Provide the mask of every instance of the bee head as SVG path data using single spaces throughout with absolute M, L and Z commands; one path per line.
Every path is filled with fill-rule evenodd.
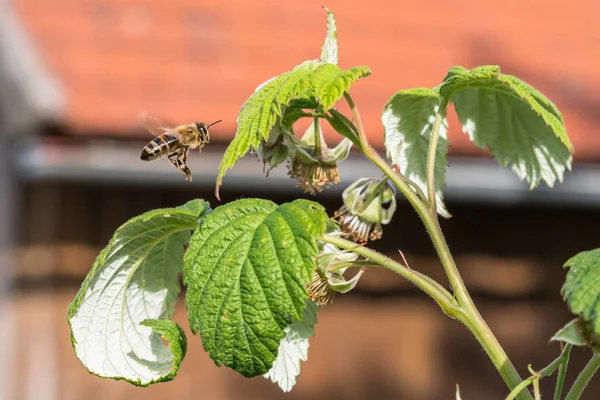
M 210 141 L 210 138 L 206 124 L 202 122 L 196 122 L 196 127 L 199 133 L 199 138 L 202 142 L 206 142 L 206 143 Z

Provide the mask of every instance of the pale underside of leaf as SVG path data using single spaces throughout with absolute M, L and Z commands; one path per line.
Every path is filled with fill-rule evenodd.
M 571 153 L 573 149 L 567 134 L 562 114 L 550 100 L 530 85 L 513 76 L 501 74 L 499 66 L 480 66 L 469 71 L 462 67 L 453 67 L 439 89 L 441 95 L 447 100 L 453 102 L 464 131 L 477 146 L 483 149 L 487 147 L 503 167 L 509 164 L 521 180 L 527 180 L 533 189 L 542 181 L 552 188 L 556 180 L 561 181 L 566 170 L 570 170 L 572 160 Z
M 303 312 L 302 321 L 297 321 L 285 328 L 285 336 L 280 343 L 277 356 L 270 370 L 263 376 L 276 384 L 285 392 L 289 392 L 296 383 L 297 376 L 300 374 L 302 362 L 306 361 L 308 356 L 309 341 L 310 337 L 314 336 L 314 327 L 317 323 L 317 315 L 318 307 L 312 300 L 306 300 L 307 305 Z
M 337 65 L 338 63 L 338 50 L 337 29 L 336 22 L 334 14 L 325 7 L 324 7 L 327 13 L 327 31 L 326 38 L 322 47 L 321 58 L 321 62 Z
M 537 187 L 542 180 L 551 188 L 557 180 L 561 183 L 565 172 L 571 169 L 572 157 L 569 150 L 555 134 L 551 126 L 547 125 L 544 119 L 538 116 L 526 102 L 514 96 L 495 89 L 471 88 L 458 91 L 451 98 L 464 131 L 477 146 L 483 150 L 486 146 L 504 168 L 509 164 L 518 177 L 529 182 L 531 188 Z
M 74 349 L 77 355 L 90 372 L 99 376 L 126 380 L 140 386 L 172 379 L 176 373 L 181 359 L 173 356 L 172 349 L 161 343 L 161 335 L 148 326 L 140 325 L 144 320 L 166 320 L 172 316 L 180 288 L 177 275 L 182 271 L 182 257 L 184 247 L 203 207 L 197 207 L 189 203 L 177 209 L 157 210 L 133 219 L 119 228 L 109 244 L 100 255 L 69 310 L 69 321 Z M 181 345 L 173 342 L 171 347 Z
M 559 341 L 571 344 L 577 346 L 582 346 L 586 345 L 586 341 L 583 335 L 579 325 L 579 319 L 574 319 L 569 322 L 555 334 L 553 336 L 550 340 L 553 341 Z
M 285 336 L 284 330 L 290 323 L 301 318 L 308 294 L 306 287 L 315 268 L 316 238 L 323 234 L 327 217 L 320 206 L 306 207 L 306 201 L 298 201 L 280 206 L 266 200 L 244 199 L 220 207 L 204 220 L 202 227 L 193 236 L 185 256 L 185 282 L 188 288 L 186 302 L 190 324 L 193 332 L 200 332 L 203 346 L 217 365 L 227 365 L 247 377 L 262 375 L 268 371 L 276 357 L 280 340 Z M 320 215 L 311 214 L 319 209 Z
M 388 156 L 392 163 L 399 166 L 402 174 L 419 186 L 423 192 L 427 194 L 427 156 L 433 125 L 440 106 L 440 97 L 430 89 L 413 89 L 399 92 L 389 100 L 382 115 L 382 120 L 385 130 L 385 144 Z M 445 183 L 445 175 L 447 163 L 447 123 L 445 117 L 440 130 L 436 151 L 435 174 L 436 203 L 438 213 L 445 217 L 449 216 L 444 204 L 441 188 Z

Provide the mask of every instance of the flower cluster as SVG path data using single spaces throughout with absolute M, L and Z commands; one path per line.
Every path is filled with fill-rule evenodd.
M 307 193 L 313 194 L 323 191 L 331 185 L 339 183 L 340 178 L 337 164 L 348 156 L 352 143 L 347 139 L 343 139 L 335 148 L 329 148 L 321 134 L 320 119 L 318 118 L 309 127 L 301 139 L 295 136 L 291 128 L 281 125 L 272 131 L 268 140 L 260 145 L 257 152 L 264 164 L 267 172 L 283 162 L 288 160 L 288 175 L 298 181 L 298 185 Z
M 382 224 L 388 224 L 391 220 L 396 207 L 395 189 L 386 181 L 382 181 L 375 179 L 361 178 L 348 187 L 342 194 L 344 204 L 339 210 L 335 212 L 334 217 L 338 222 L 343 232 L 345 232 L 351 240 L 358 242 L 365 242 L 369 240 L 376 240 L 382 238 Z
M 317 259 L 317 269 L 314 273 L 312 281 L 308 286 L 310 298 L 319 306 L 323 306 L 332 302 L 336 292 L 345 293 L 353 289 L 362 275 L 366 271 L 366 267 L 362 267 L 351 279 L 347 280 L 343 276 L 348 268 L 342 265 L 349 264 L 357 259 L 358 255 L 352 252 L 343 251 L 331 244 L 326 243 L 321 245 L 321 252 Z M 342 235 L 341 231 L 335 234 Z M 343 267 L 337 268 L 340 264 Z

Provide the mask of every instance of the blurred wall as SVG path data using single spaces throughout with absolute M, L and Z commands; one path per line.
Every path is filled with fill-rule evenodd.
M 202 349 L 200 339 L 189 332 L 182 297 L 174 318 L 186 328 L 190 348 L 177 378 L 172 382 L 143 389 L 89 375 L 72 351 L 65 312 L 95 257 L 121 222 L 152 208 L 180 205 L 192 198 L 206 198 L 216 207 L 211 188 L 196 190 L 57 182 L 25 185 L 20 222 L 19 255 L 12 295 L 13 314 L 11 378 L 16 399 L 160 399 L 175 396 L 182 399 L 203 397 L 213 399 L 379 399 L 434 400 L 452 398 L 457 382 L 465 399 L 502 399 L 507 395 L 504 385 L 478 344 L 465 328 L 445 316 L 427 297 L 390 272 L 371 268 L 353 293 L 339 297 L 319 314 L 319 324 L 296 388 L 288 395 L 260 377 L 249 381 L 224 368 L 217 368 Z M 589 221 L 600 219 L 600 210 L 534 206 L 517 207 L 448 202 L 453 218 L 442 222 L 449 244 L 477 305 L 523 376 L 528 364 L 540 369 L 559 354 L 559 345 L 547 343 L 552 334 L 571 318 L 558 294 L 565 273 L 560 265 L 574 253 L 597 246 L 597 236 Z M 444 282 L 443 272 L 417 216 L 403 200 L 391 225 L 384 227 L 384 238 L 371 246 L 399 260 L 398 247 L 405 253 L 410 266 Z M 244 197 L 265 196 L 259 185 L 265 177 L 256 177 L 256 190 L 240 192 L 225 185 L 222 202 Z M 590 353 L 579 349 L 573 352 L 570 374 L 580 370 Z M 270 199 L 280 203 L 303 196 L 299 193 L 271 194 Z M 318 196 L 330 213 L 340 206 L 340 199 Z M 596 400 L 600 382 L 595 379 L 583 399 Z M 544 380 L 542 386 L 550 394 L 553 380 Z
M 11 280 L 11 275 L 13 264 L 11 256 L 15 237 L 14 231 L 15 227 L 16 193 L 13 179 L 9 144 L 6 136 L 2 129 L 2 121 L 0 117 L 0 339 L 0 383 L 0 387 L 7 391 L 10 384 L 9 373 L 11 368 L 12 340 L 12 323 L 13 309 L 9 306 L 7 293 Z M 0 390 L 1 395 L 4 390 Z

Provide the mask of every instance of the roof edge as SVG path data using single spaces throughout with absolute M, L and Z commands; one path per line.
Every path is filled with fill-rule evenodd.
M 192 154 L 187 163 L 194 175 L 193 182 L 185 181 L 182 175 L 165 160 L 151 163 L 140 161 L 139 155 L 144 143 L 124 143 L 107 140 L 101 140 L 81 143 L 36 138 L 32 140 L 19 140 L 14 143 L 13 159 L 11 163 L 15 168 L 16 179 L 29 182 L 53 181 L 94 183 L 99 184 L 156 187 L 188 188 L 213 190 L 224 148 L 212 146 L 199 154 Z M 597 183 L 600 164 L 578 163 L 563 183 L 552 188 L 542 185 L 533 191 L 529 190 L 529 184 L 523 182 L 508 168 L 502 168 L 492 158 L 474 157 L 450 157 L 446 179 L 448 184 L 442 188 L 446 202 L 467 202 L 495 206 L 549 205 L 581 208 L 600 209 L 600 187 Z M 236 166 L 228 172 L 221 192 L 231 189 L 239 191 L 254 191 L 258 189 L 272 192 L 301 194 L 297 182 L 289 177 L 284 166 L 271 171 L 268 178 L 264 177 L 263 165 L 254 156 L 246 156 L 238 161 Z M 347 185 L 364 176 L 381 177 L 381 171 L 363 156 L 352 152 L 346 160 L 339 165 L 341 182 L 325 191 L 324 196 L 340 196 Z
M 59 120 L 63 114 L 65 103 L 65 96 L 58 80 L 50 72 L 40 57 L 34 45 L 20 21 L 9 0 L 0 0 L 0 78 L 1 86 L 7 89 L 0 92 L 1 116 L 0 122 L 8 133 L 13 133 L 25 130 L 30 130 L 38 124 L 45 122 L 54 122 Z

